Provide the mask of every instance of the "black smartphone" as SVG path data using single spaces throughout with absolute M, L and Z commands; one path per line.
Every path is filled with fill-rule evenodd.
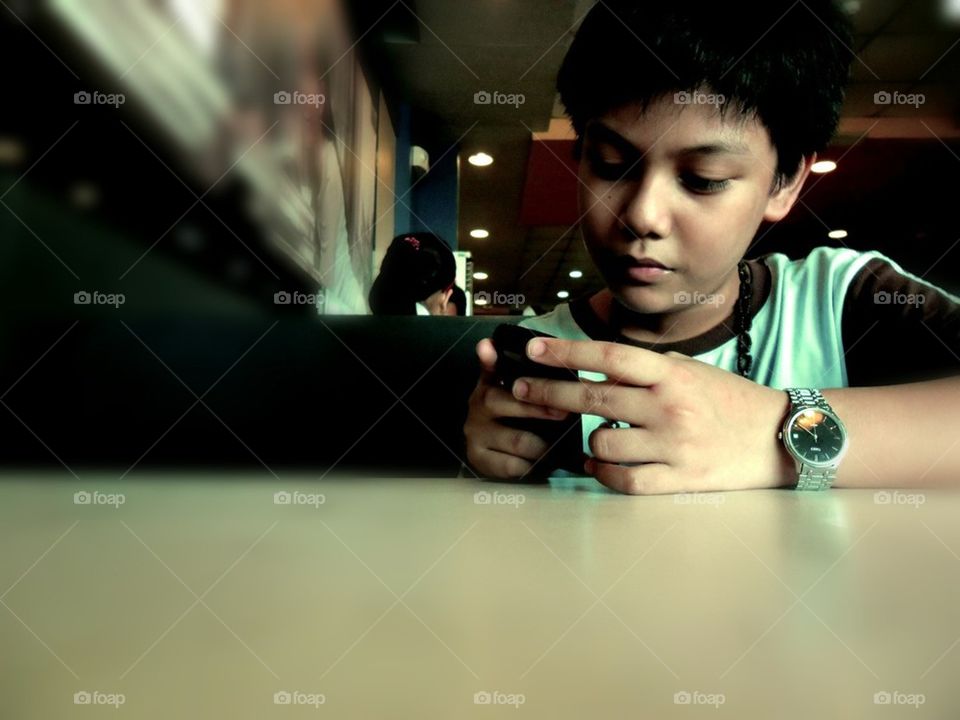
M 582 419 L 580 413 L 570 413 L 563 421 L 537 418 L 501 418 L 500 422 L 509 427 L 526 430 L 543 438 L 550 447 L 544 456 L 537 462 L 528 476 L 531 479 L 543 479 L 558 468 L 582 475 L 585 456 L 582 449 Z M 492 339 L 497 355 L 494 373 L 497 382 L 509 392 L 518 377 L 538 377 L 557 380 L 580 382 L 577 372 L 568 368 L 547 366 L 529 359 L 526 354 L 526 344 L 535 337 L 555 337 L 548 334 L 511 324 L 503 324 L 496 327 Z

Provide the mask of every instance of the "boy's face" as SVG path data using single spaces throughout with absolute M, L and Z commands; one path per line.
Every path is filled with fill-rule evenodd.
M 684 302 L 695 293 L 710 295 L 728 287 L 762 219 L 779 220 L 789 210 L 807 173 L 810 158 L 795 182 L 789 179 L 787 187 L 771 195 L 777 156 L 766 127 L 752 117 L 746 119 L 732 107 L 722 120 L 715 105 L 675 103 L 673 94 L 650 104 L 643 114 L 638 104 L 628 104 L 590 121 L 585 129 L 579 195 L 582 231 L 590 254 L 614 296 L 628 308 L 641 313 L 664 313 L 692 309 Z M 663 264 L 668 270 L 634 267 L 646 258 Z

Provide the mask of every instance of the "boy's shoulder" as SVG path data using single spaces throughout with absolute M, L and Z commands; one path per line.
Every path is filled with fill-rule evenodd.
M 877 267 L 888 268 L 897 277 L 908 277 L 907 273 L 893 260 L 878 251 L 862 251 L 844 247 L 821 246 L 813 249 L 804 257 L 792 258 L 782 253 L 769 253 L 758 258 L 770 270 L 772 292 L 779 297 L 804 295 L 824 301 L 830 299 L 835 307 L 843 307 L 851 291 L 861 291 L 865 286 L 864 280 L 874 275 Z
M 769 253 L 760 257 L 770 269 L 778 270 L 784 275 L 805 277 L 812 276 L 834 275 L 850 271 L 858 271 L 871 260 L 876 258 L 890 260 L 877 251 L 860 251 L 845 247 L 820 246 L 813 249 L 806 256 L 799 258 L 792 258 L 783 253 Z
M 849 248 L 821 246 L 814 249 L 805 257 L 793 259 L 781 253 L 772 253 L 759 257 L 775 276 L 775 281 L 782 285 L 793 286 L 813 285 L 823 290 L 829 287 L 836 288 L 849 301 L 855 300 L 853 296 L 868 292 L 892 291 L 910 287 L 926 294 L 936 294 L 953 303 L 960 302 L 960 298 L 937 286 L 923 277 L 919 277 L 905 270 L 897 261 L 878 251 L 862 251 Z
M 803 318 L 813 325 L 834 326 L 842 339 L 848 385 L 869 386 L 928 379 L 956 373 L 960 356 L 960 297 L 905 269 L 897 262 L 881 252 L 819 246 L 803 258 L 793 259 L 781 254 L 769 254 L 761 258 L 772 271 L 775 301 L 782 314 L 792 315 L 795 325 Z

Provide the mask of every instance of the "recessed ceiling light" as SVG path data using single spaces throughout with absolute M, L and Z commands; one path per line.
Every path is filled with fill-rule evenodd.
M 88 210 L 97 205 L 100 197 L 100 193 L 96 185 L 87 181 L 79 181 L 69 188 L 69 198 L 73 205 L 81 209 Z
M 477 305 L 487 305 L 488 303 L 487 299 L 483 296 L 482 295 L 478 297 L 475 296 L 474 300 L 474 304 Z
M 492 164 L 494 160 L 492 156 L 484 152 L 480 152 L 469 156 L 468 161 L 471 164 L 475 166 L 482 167 L 488 166 Z
M 960 21 L 960 0 L 943 0 L 943 14 L 947 20 L 957 22 L 955 21 Z
M 488 273 L 480 271 L 481 272 L 474 272 L 473 274 L 473 278 L 479 280 L 484 280 L 488 279 Z
M 832 239 L 842 239 L 848 237 L 848 231 L 840 229 L 838 230 L 833 230 L 828 233 L 828 237 Z
M 569 273 L 569 277 L 572 278 L 577 279 L 582 277 L 583 275 L 582 271 L 578 270 L 571 270 Z
M 569 292 L 564 290 L 562 290 L 557 292 L 557 297 L 561 299 L 565 299 L 569 297 Z
M 484 239 L 489 237 L 489 231 L 484 229 L 478 228 L 470 231 L 470 237 L 478 239 Z
M 811 172 L 819 174 L 825 174 L 834 171 L 837 167 L 836 161 L 828 160 L 821 160 L 812 164 L 811 168 Z
M 855 15 L 861 8 L 861 4 L 859 0 L 847 0 L 841 4 L 842 9 L 849 15 Z
M 7 165 L 17 165 L 23 162 L 26 155 L 26 150 L 22 143 L 11 137 L 0 137 L 0 164 Z

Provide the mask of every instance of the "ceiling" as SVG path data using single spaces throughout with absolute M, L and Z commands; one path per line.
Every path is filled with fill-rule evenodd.
M 417 0 L 411 24 L 418 32 L 385 47 L 388 71 L 384 90 L 400 95 L 413 106 L 415 141 L 437 155 L 459 143 L 461 162 L 459 248 L 472 251 L 475 269 L 489 273 L 474 289 L 521 294 L 539 310 L 557 303 L 557 291 L 566 289 L 573 297 L 601 286 L 576 230 L 576 165 L 569 157 L 572 136 L 555 93 L 555 75 L 583 14 L 592 6 L 593 0 L 479 0 L 469 3 L 451 3 L 446 0 Z M 870 213 L 886 190 L 901 186 L 925 212 L 912 215 L 935 225 L 938 208 L 923 205 L 938 193 L 920 192 L 918 186 L 945 186 L 935 170 L 960 190 L 955 180 L 960 160 L 960 43 L 960 23 L 949 26 L 940 18 L 936 2 L 904 0 L 864 0 L 845 4 L 854 16 L 856 54 L 839 133 L 825 157 L 842 158 L 840 170 L 820 179 L 820 184 L 769 237 L 784 245 L 811 238 L 822 244 L 829 226 L 871 228 Z M 895 90 L 924 93 L 926 100 L 919 113 L 912 107 L 874 105 L 874 92 Z M 524 93 L 527 101 L 519 107 L 474 105 L 473 96 L 478 90 Z M 494 165 L 480 169 L 465 162 L 467 156 L 482 149 L 495 157 Z M 490 230 L 488 239 L 472 239 L 468 232 L 477 226 Z M 851 231 L 849 245 L 862 241 L 874 248 L 877 238 L 864 238 Z M 919 226 L 903 230 L 910 236 L 931 232 Z M 584 271 L 581 280 L 567 277 L 572 268 Z M 926 165 L 907 161 L 927 157 Z

